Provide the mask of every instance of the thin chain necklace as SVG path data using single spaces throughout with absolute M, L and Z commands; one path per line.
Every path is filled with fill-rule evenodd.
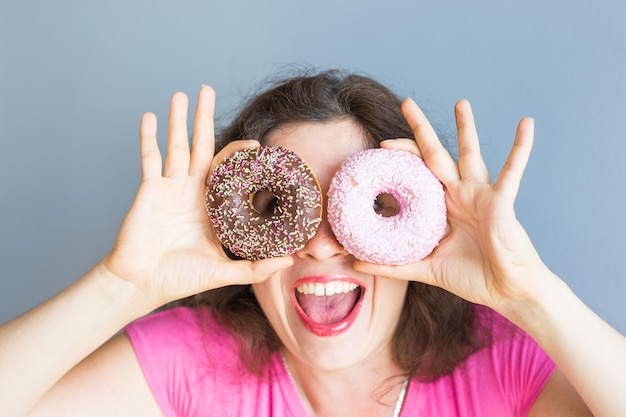
M 409 380 L 410 379 L 406 378 L 403 383 L 394 408 L 393 417 L 399 417 L 404 401 L 406 394 L 407 389 Z
M 309 406 L 308 401 L 305 401 L 305 397 L 299 385 L 296 381 L 294 376 L 287 362 L 283 352 L 281 349 L 280 353 L 281 359 L 286 370 L 292 382 L 296 389 L 298 395 L 307 412 L 310 416 L 313 415 L 312 411 Z M 409 380 L 410 379 L 406 378 L 403 383 L 395 405 L 392 417 L 399 417 L 406 395 Z

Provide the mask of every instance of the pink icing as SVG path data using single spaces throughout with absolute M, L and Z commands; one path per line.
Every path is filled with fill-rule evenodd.
M 359 259 L 373 263 L 397 265 L 415 262 L 422 259 L 432 252 L 447 230 L 445 198 L 443 186 L 420 158 L 409 152 L 379 148 L 367 150 L 354 154 L 344 162 L 331 181 L 328 197 L 328 218 L 335 236 L 347 251 Z M 376 213 L 373 207 L 376 197 L 384 193 L 391 194 L 399 204 L 399 213 L 390 217 L 384 217 Z

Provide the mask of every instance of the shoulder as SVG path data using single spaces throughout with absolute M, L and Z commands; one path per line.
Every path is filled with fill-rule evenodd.
M 213 326 L 216 324 L 212 312 L 207 308 L 200 308 L 198 309 L 180 306 L 169 309 L 154 312 L 136 320 L 127 326 L 127 330 L 134 331 L 135 329 L 144 330 L 153 330 L 177 332 L 184 332 L 198 330 L 201 323 Z
M 545 368 L 550 374 L 554 369 L 555 365 L 543 350 L 528 334 L 499 314 L 485 307 L 476 306 L 477 332 L 486 335 L 484 347 L 468 357 L 463 365 L 472 364 L 479 364 L 493 370 L 497 375 L 514 377 L 525 372 L 536 372 Z
M 209 345 L 213 348 L 218 348 L 225 344 L 229 345 L 235 342 L 232 335 L 221 325 L 217 321 L 209 308 L 202 308 L 176 307 L 171 309 L 160 311 L 141 318 L 128 325 L 125 330 L 135 348 L 142 348 L 147 343 L 151 349 L 178 350 L 186 346 L 196 352 L 200 346 L 205 346 Z
M 490 385 L 494 397 L 499 398 L 514 410 L 521 415 L 525 415 L 548 381 L 556 368 L 555 364 L 538 344 L 525 332 L 494 311 L 484 307 L 477 307 L 476 314 L 480 330 L 489 334 L 487 345 L 468 357 L 455 373 L 465 381 L 474 381 L 469 385 L 473 388 Z
M 157 312 L 142 318 L 132 323 L 125 328 L 137 356 L 143 368 L 156 366 L 158 370 L 164 368 L 168 363 L 182 370 L 188 375 L 187 370 L 201 367 L 205 369 L 216 368 L 231 372 L 241 368 L 241 362 L 239 357 L 240 343 L 226 328 L 217 321 L 213 312 L 207 307 L 195 308 L 181 307 Z M 230 364 L 228 371 L 224 367 L 225 363 Z
M 528 334 L 494 311 L 485 307 L 476 307 L 477 331 L 487 334 L 486 346 L 467 359 L 482 362 L 488 361 L 500 373 L 508 372 L 513 373 L 531 372 L 543 367 L 553 371 L 555 367 L 551 360 L 543 350 Z
M 178 415 L 194 416 L 223 415 L 263 415 L 268 404 L 266 400 L 272 398 L 271 407 L 287 406 L 283 397 L 283 384 L 288 377 L 277 356 L 272 358 L 270 377 L 261 378 L 249 373 L 239 356 L 240 344 L 238 339 L 216 320 L 213 311 L 206 307 L 195 309 L 183 307 L 155 313 L 133 322 L 126 329 L 148 385 L 166 417 Z
M 430 383 L 414 384 L 415 396 L 421 399 L 421 404 L 414 405 L 431 416 L 444 415 L 478 415 L 482 416 L 525 415 L 536 399 L 554 371 L 555 365 L 543 350 L 523 331 L 492 310 L 476 306 L 476 336 L 482 341 L 483 346 L 467 357 L 453 372 Z M 455 398 L 451 403 L 441 404 L 440 398 Z M 485 392 L 489 392 L 489 401 L 485 401 Z
M 177 307 L 172 309 L 151 314 L 130 324 L 125 328 L 144 376 L 155 398 L 166 416 L 173 415 L 194 415 L 192 411 L 216 403 L 219 389 L 225 379 L 229 378 L 241 369 L 236 339 L 216 321 L 211 311 L 206 308 L 195 309 L 183 307 Z

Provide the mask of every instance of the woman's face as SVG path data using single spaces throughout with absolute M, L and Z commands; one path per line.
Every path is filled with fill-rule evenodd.
M 260 304 L 284 345 L 287 352 L 315 368 L 325 370 L 345 369 L 351 366 L 367 363 L 371 366 L 376 363 L 387 364 L 391 357 L 390 342 L 402 308 L 407 286 L 406 282 L 363 274 L 353 269 L 354 257 L 346 252 L 333 235 L 324 209 L 324 216 L 316 234 L 302 249 L 293 255 L 294 265 L 274 275 L 264 282 L 254 285 L 254 291 Z M 292 150 L 305 160 L 317 176 L 325 198 L 332 177 L 345 159 L 350 155 L 366 148 L 366 141 L 358 127 L 349 120 L 326 122 L 308 122 L 286 126 L 270 133 L 264 143 L 270 146 L 281 146 Z

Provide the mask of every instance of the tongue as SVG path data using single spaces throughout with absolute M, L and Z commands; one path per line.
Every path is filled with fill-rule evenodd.
M 340 322 L 347 317 L 354 307 L 360 294 L 360 290 L 356 289 L 347 293 L 342 293 L 329 296 L 317 296 L 310 294 L 302 294 L 296 291 L 296 298 L 300 306 L 306 315 L 313 321 L 319 324 L 330 325 Z

